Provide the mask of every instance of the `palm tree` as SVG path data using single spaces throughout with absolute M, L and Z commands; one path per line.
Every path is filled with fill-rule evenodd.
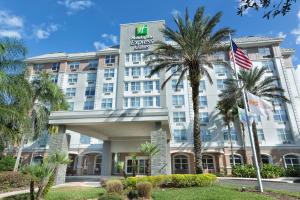
M 289 101 L 284 95 L 284 90 L 277 84 L 279 79 L 275 76 L 265 76 L 267 69 L 263 67 L 263 68 L 254 67 L 253 69 L 249 71 L 241 70 L 238 75 L 239 79 L 242 83 L 242 87 L 247 91 L 255 95 L 265 99 L 269 101 L 274 101 L 274 99 L 278 99 L 285 102 Z M 241 102 L 242 95 L 241 88 L 238 88 L 237 79 L 228 79 L 225 84 L 227 86 L 223 93 L 219 96 L 224 99 L 227 99 L 227 101 L 235 102 L 241 106 Z M 256 122 L 254 118 L 252 125 L 252 128 L 258 161 L 259 165 L 262 166 L 261 156 L 258 136 L 257 133 Z
M 154 66 L 153 70 L 151 71 L 150 76 L 162 70 L 169 71 L 175 69 L 173 73 L 163 82 L 161 87 L 164 88 L 165 84 L 177 73 L 180 73 L 176 86 L 176 88 L 186 75 L 187 75 L 192 91 L 192 95 L 194 118 L 193 132 L 194 146 L 194 151 L 196 166 L 196 173 L 203 173 L 202 160 L 202 144 L 200 136 L 199 106 L 198 101 L 200 78 L 207 77 L 212 84 L 212 80 L 207 69 L 214 67 L 209 56 L 217 52 L 228 49 L 222 42 L 232 30 L 226 27 L 215 31 L 214 30 L 220 21 L 222 14 L 223 13 L 219 12 L 213 16 L 204 16 L 204 7 L 197 8 L 197 10 L 192 21 L 187 10 L 184 19 L 178 15 L 173 17 L 178 30 L 174 30 L 169 27 L 165 27 L 161 31 L 165 37 L 176 43 L 175 46 L 162 41 L 156 42 L 157 46 L 153 52 L 149 54 L 148 64 Z
M 146 166 L 146 170 L 147 176 L 150 176 L 151 174 L 151 161 L 152 157 L 156 155 L 158 152 L 159 154 L 159 150 L 157 146 L 151 143 L 147 142 L 142 144 L 141 143 L 140 150 L 144 155 L 148 157 L 147 163 Z

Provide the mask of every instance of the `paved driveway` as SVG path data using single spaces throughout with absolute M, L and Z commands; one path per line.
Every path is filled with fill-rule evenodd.
M 300 192 L 300 183 L 291 183 L 273 182 L 263 181 L 263 185 L 264 189 L 279 190 L 281 190 L 293 192 Z M 247 187 L 251 186 L 254 187 L 258 184 L 257 183 L 256 181 L 248 180 L 239 180 L 223 179 L 219 179 L 219 183 L 222 184 L 233 185 L 243 187 L 243 186 Z

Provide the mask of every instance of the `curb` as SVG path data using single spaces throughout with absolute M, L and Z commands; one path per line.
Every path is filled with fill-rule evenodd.
M 289 183 L 291 184 L 295 182 L 293 181 L 300 179 L 300 178 L 291 178 L 293 179 L 289 178 L 289 180 L 275 179 L 262 179 L 263 182 L 267 182 L 280 183 Z M 249 178 L 233 177 L 219 177 L 216 179 L 221 180 L 238 180 L 251 181 L 255 181 L 258 179 L 254 178 Z

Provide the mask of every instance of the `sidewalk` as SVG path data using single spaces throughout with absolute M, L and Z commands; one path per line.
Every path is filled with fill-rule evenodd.
M 266 182 L 270 182 L 287 183 L 294 183 L 295 180 L 300 180 L 300 178 L 298 177 L 278 177 L 280 178 L 268 179 L 262 179 L 262 181 Z M 251 178 L 235 177 L 218 177 L 219 180 L 241 180 L 254 181 L 258 180 L 255 178 Z

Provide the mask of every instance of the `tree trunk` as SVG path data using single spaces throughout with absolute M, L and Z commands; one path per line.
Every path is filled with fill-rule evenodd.
M 18 150 L 16 161 L 14 166 L 14 170 L 12 171 L 16 172 L 18 171 L 20 160 L 23 148 L 24 140 L 25 140 L 25 136 L 26 135 L 22 134 L 21 140 Z
M 242 144 L 243 142 L 242 146 L 243 144 L 242 148 L 243 146 L 244 156 L 244 164 L 248 164 L 247 153 L 245 141 L 245 128 L 243 123 L 241 122 L 242 137 Z
M 30 182 L 30 200 L 34 200 L 34 182 L 32 179 Z
M 194 121 L 193 134 L 194 144 L 195 164 L 196 174 L 200 174 L 203 173 L 202 158 L 202 143 L 200 133 L 200 128 L 199 109 L 199 104 L 198 100 L 199 90 L 199 81 L 198 79 L 193 81 L 191 78 L 192 94 L 193 107 L 194 117 Z M 189 72 L 192 73 L 194 72 Z
M 262 167 L 262 164 L 261 155 L 259 141 L 257 133 L 257 129 L 255 119 L 252 124 L 252 129 L 254 141 L 256 150 L 256 152 L 258 163 L 259 166 Z
M 230 140 L 230 144 L 231 152 L 232 162 L 233 166 L 235 166 L 235 162 L 233 150 L 233 145 L 232 141 L 231 132 L 230 123 L 227 123 L 228 131 L 229 138 Z
M 150 171 L 151 163 L 151 157 L 149 157 L 149 158 L 146 163 L 147 163 L 146 170 L 147 176 L 150 176 L 151 174 L 151 169 Z

